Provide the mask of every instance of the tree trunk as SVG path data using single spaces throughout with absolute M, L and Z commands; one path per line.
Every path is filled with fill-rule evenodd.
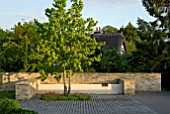
M 10 75 L 11 75 L 9 71 L 8 76 L 8 83 L 10 83 Z
M 68 92 L 67 96 L 69 96 L 71 91 L 71 82 L 72 70 L 70 70 L 69 73 L 70 73 L 69 78 L 69 83 L 68 88 Z
M 167 27 L 169 27 L 168 40 L 170 40 L 170 5 L 168 5 L 169 10 L 168 13 L 168 22 L 169 26 Z M 170 4 L 169 2 L 168 4 Z
M 67 91 L 66 78 L 66 70 L 64 68 L 63 74 L 63 78 L 64 90 L 64 95 L 67 95 Z

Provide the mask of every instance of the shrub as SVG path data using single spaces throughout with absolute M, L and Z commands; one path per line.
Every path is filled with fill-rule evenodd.
M 15 91 L 0 91 L 0 99 L 3 99 L 5 97 L 11 99 L 15 99 Z
M 0 110 L 1 114 L 9 114 L 16 111 L 21 109 L 21 107 L 20 106 L 16 100 L 12 100 L 7 98 L 3 98 L 5 99 L 0 100 Z
M 19 109 L 21 110 L 18 110 L 14 112 L 10 113 L 11 114 L 39 114 L 35 111 L 25 110 Z
M 25 110 L 21 109 L 21 108 L 17 101 L 15 100 L 13 100 L 6 98 L 2 99 L 0 101 L 0 114 L 39 114 L 35 111 Z
M 41 95 L 41 99 L 40 97 L 41 100 L 54 101 L 62 101 L 60 100 L 64 101 L 67 100 L 82 101 L 90 100 L 92 98 L 88 95 L 82 94 L 73 94 L 69 96 L 65 96 L 61 94 L 49 93 L 51 94 L 48 93 L 46 94 Z

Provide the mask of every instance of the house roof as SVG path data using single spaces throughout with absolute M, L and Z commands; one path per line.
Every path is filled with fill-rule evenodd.
M 120 52 L 121 50 L 122 44 L 123 46 L 125 51 L 127 50 L 125 44 L 125 38 L 123 34 L 124 33 L 100 33 L 99 31 L 97 32 L 93 32 L 95 33 L 91 35 L 92 38 L 96 38 L 96 41 L 101 42 L 106 42 L 106 45 L 102 47 L 102 50 L 109 50 L 114 48 L 117 52 Z

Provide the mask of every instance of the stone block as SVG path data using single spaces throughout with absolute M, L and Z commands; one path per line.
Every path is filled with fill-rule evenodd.
M 16 84 L 16 99 L 29 99 L 35 95 L 37 91 L 36 90 L 36 80 L 28 80 L 26 81 L 21 82 L 17 83 Z
M 122 80 L 123 82 L 123 86 L 124 94 L 127 95 L 134 95 L 135 93 L 135 80 L 129 79 L 124 79 Z

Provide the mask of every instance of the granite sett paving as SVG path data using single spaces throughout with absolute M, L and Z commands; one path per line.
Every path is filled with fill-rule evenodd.
M 89 101 L 46 101 L 33 98 L 34 99 L 28 100 L 20 100 L 18 101 L 21 106 L 23 109 L 34 110 L 38 112 L 40 114 L 158 114 L 155 112 L 141 103 L 133 99 L 128 96 L 122 95 L 105 95 L 99 94 L 101 95 L 95 94 L 91 94 L 92 99 Z

